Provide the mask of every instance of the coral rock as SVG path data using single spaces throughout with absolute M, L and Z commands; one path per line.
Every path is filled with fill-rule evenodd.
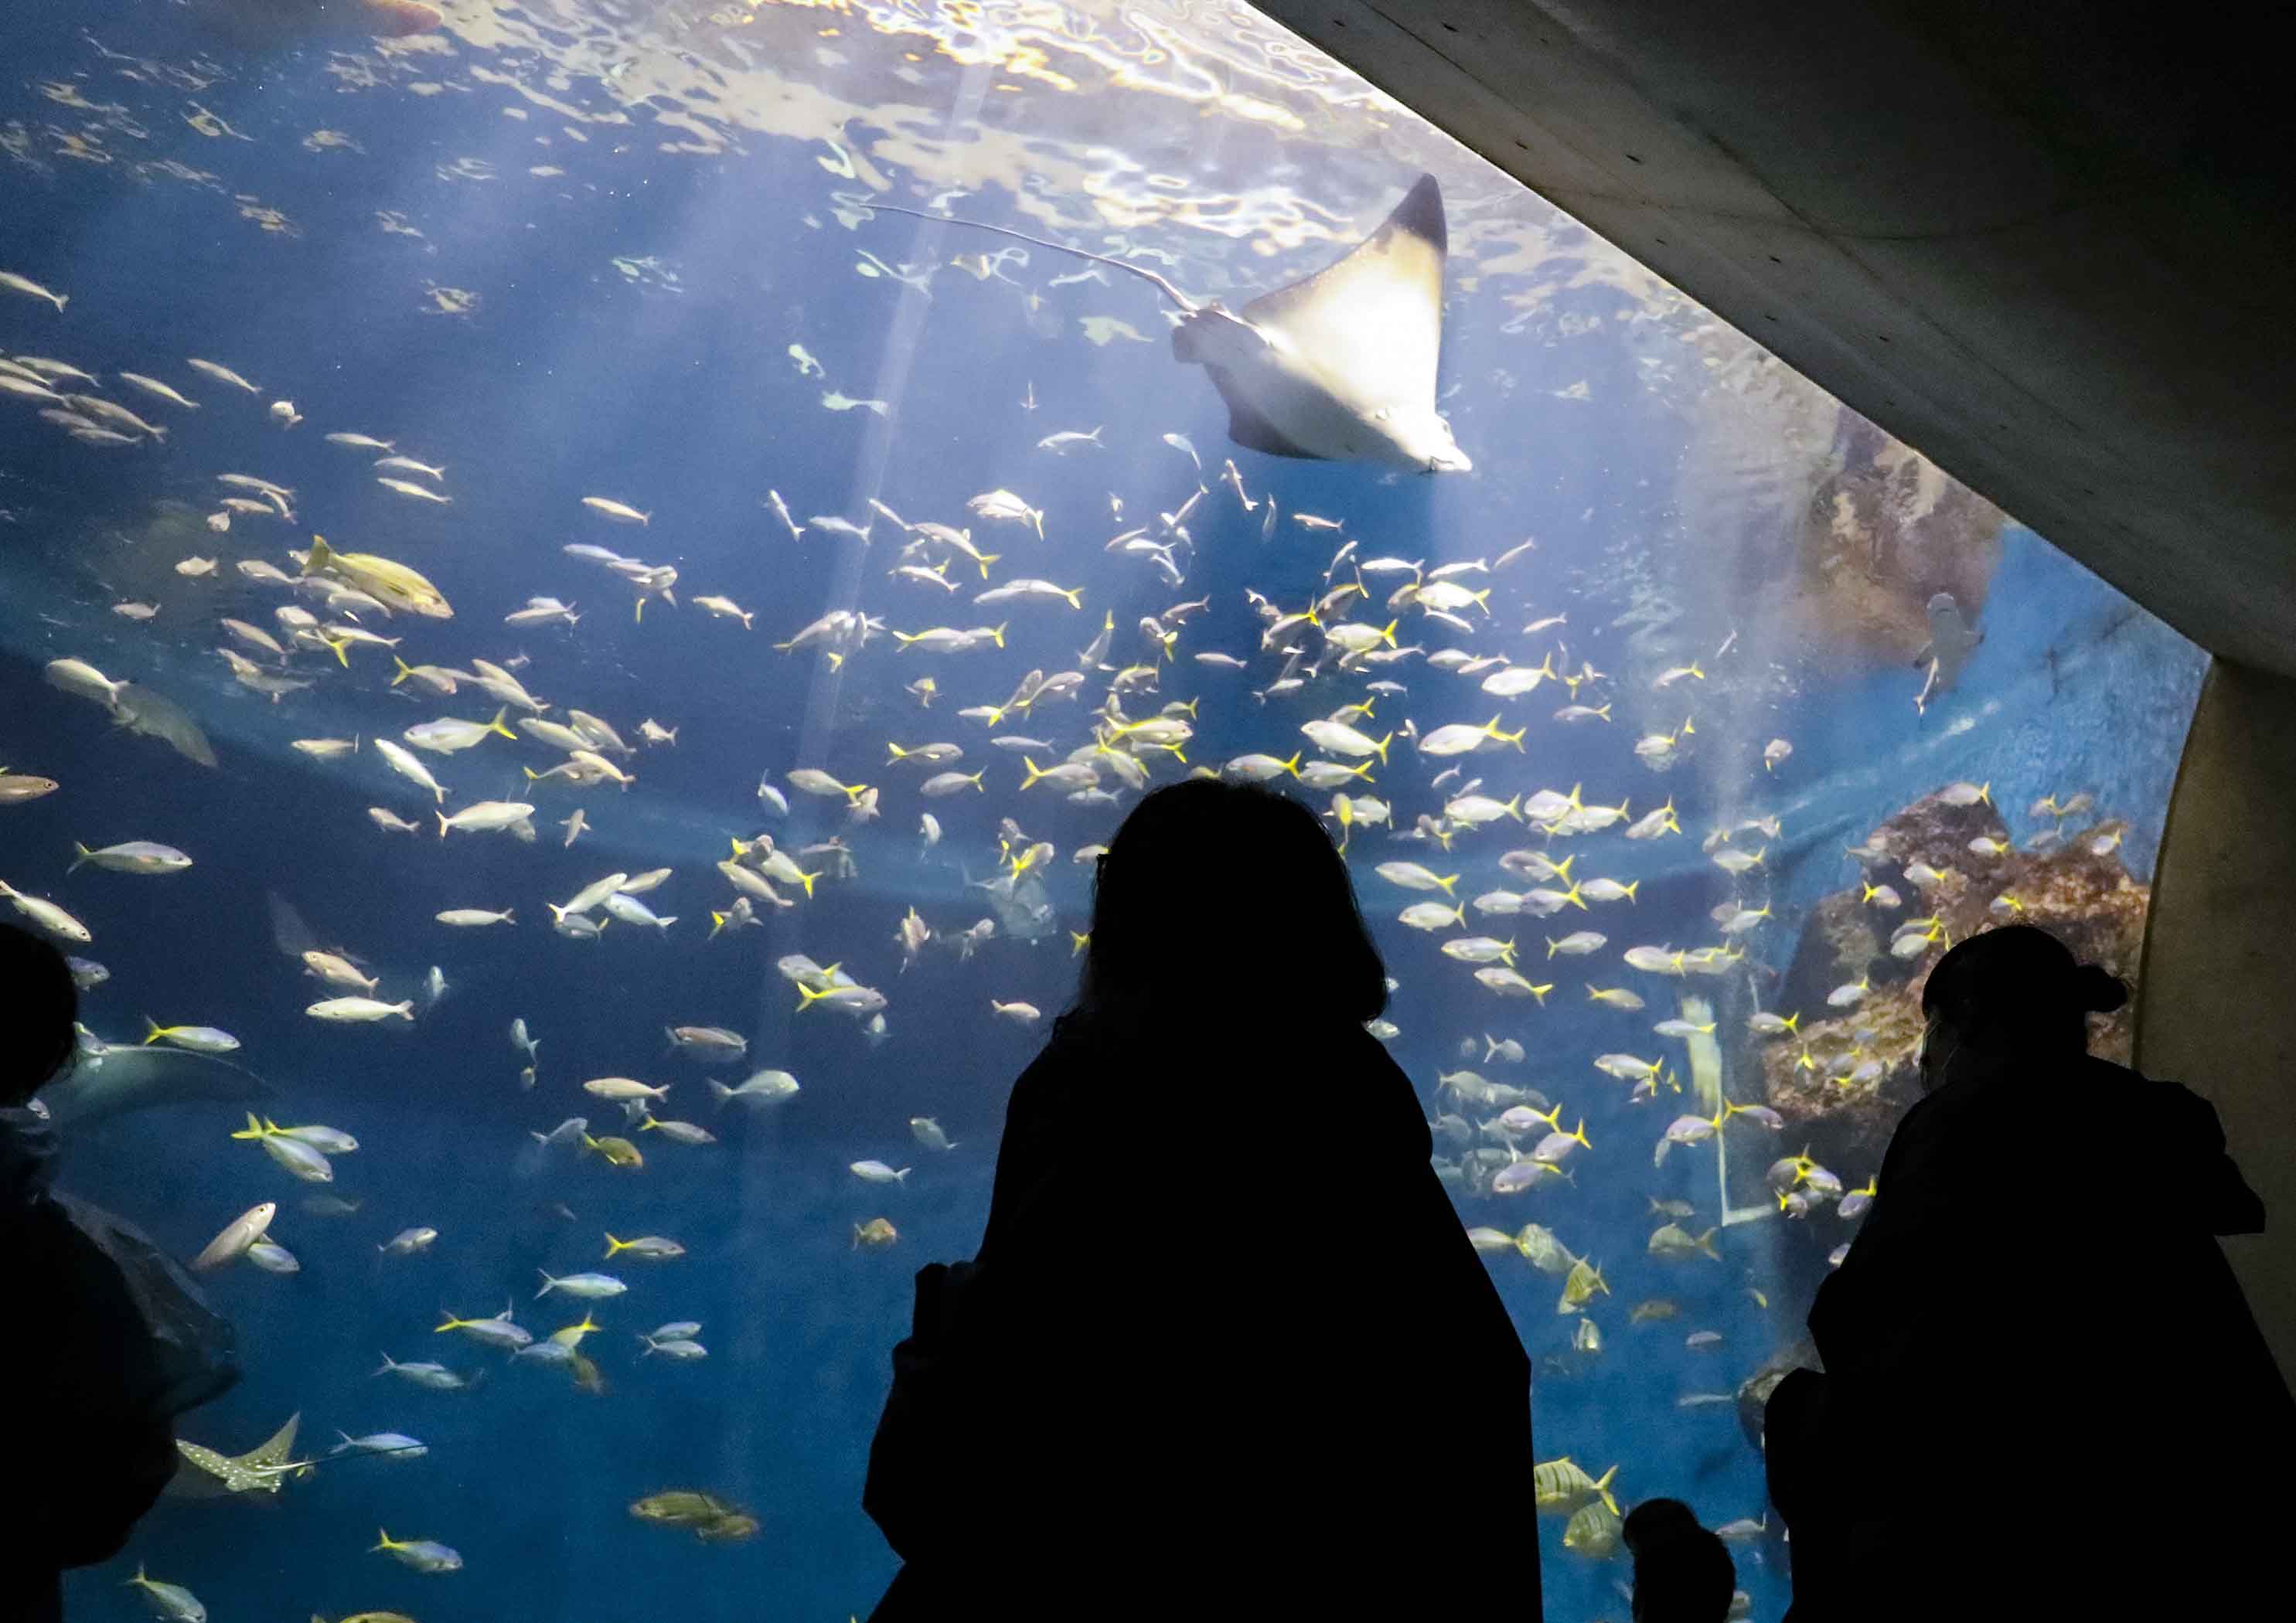
M 1826 1166 L 1866 1171 L 1875 1167 L 1898 1119 L 1919 1094 L 1916 1060 L 1923 1026 L 1919 1000 L 1930 970 L 1950 944 L 2001 923 L 2022 922 L 2050 930 L 2083 961 L 2095 962 L 2133 984 L 2150 892 L 2128 874 L 2108 824 L 2063 840 L 2052 829 L 2024 848 L 1989 858 L 1970 849 L 1973 839 L 2008 840 L 2008 829 L 1989 801 L 1956 807 L 1932 794 L 1906 808 L 1876 830 L 1871 843 L 1890 855 L 1866 865 L 1865 882 L 1894 887 L 1906 905 L 1893 912 L 1862 902 L 1860 882 L 1820 900 L 1806 922 L 1775 1007 L 1804 1012 L 1798 1036 L 1768 1043 L 1761 1051 L 1766 1101 Z M 2093 1021 L 2091 1051 L 2124 1062 L 2130 1046 L 2129 1011 Z M 1888 950 L 1897 922 L 1935 917 L 1938 939 L 1912 957 L 1898 959 Z M 1873 988 L 1857 1006 L 1836 1012 L 1825 1004 L 1829 991 L 1863 978 Z M 1849 1086 L 1838 1075 L 1851 1054 L 1883 1062 L 1881 1077 Z M 1945 876 L 1925 889 L 1906 880 L 1904 868 L 1923 862 Z

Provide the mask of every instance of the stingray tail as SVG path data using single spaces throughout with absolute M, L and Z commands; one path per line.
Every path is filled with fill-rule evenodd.
M 986 231 L 1040 248 L 1108 266 L 1137 277 L 1155 286 L 1185 314 L 1193 315 L 1201 307 L 1186 297 L 1175 284 L 1159 274 L 1130 262 L 1040 238 L 1003 226 L 881 202 L 873 201 L 865 205 L 871 211 L 896 213 L 946 225 L 952 225 Z

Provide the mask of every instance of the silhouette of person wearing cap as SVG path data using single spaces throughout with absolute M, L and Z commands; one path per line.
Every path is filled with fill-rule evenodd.
M 1773 1501 L 1791 1529 L 1797 1623 L 1922 1618 L 2134 1618 L 2234 1616 L 2284 1564 L 2296 1410 L 2214 1236 L 2261 1231 L 2264 1210 L 2228 1155 L 2214 1108 L 2190 1091 L 2087 1055 L 2086 1014 L 2120 1007 L 2126 987 L 2038 929 L 2014 925 L 1964 940 L 1937 963 L 1923 989 L 1923 1096 L 1900 1121 L 1882 1164 L 1875 1202 L 1842 1266 L 1819 1289 L 1808 1322 L 1826 1373 L 1795 1373 L 1773 1393 L 1766 1417 Z

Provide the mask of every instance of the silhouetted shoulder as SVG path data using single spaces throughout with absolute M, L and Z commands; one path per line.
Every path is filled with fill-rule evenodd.
M 2226 1133 L 2215 1107 L 2204 1096 L 2178 1083 L 2153 1079 L 2103 1061 L 2089 1060 L 2082 1078 L 2122 1121 L 2136 1127 L 2150 1170 L 2147 1181 L 2162 1211 L 2215 1235 L 2263 1233 L 2267 1214 L 2261 1200 L 2248 1184 L 2227 1150 Z
M 1339 1094 L 1340 1102 L 1358 1105 L 1363 1127 L 1382 1136 L 1382 1144 L 1425 1170 L 1432 1152 L 1431 1131 L 1415 1089 L 1405 1070 L 1382 1045 L 1366 1032 L 1350 1027 L 1335 1033 L 1329 1050 L 1334 1079 L 1349 1090 Z
M 2181 1083 L 2148 1078 L 2135 1070 L 2092 1058 L 2082 1067 L 2078 1085 L 2103 1095 L 2124 1097 L 2130 1107 L 2145 1112 L 2156 1133 L 2173 1135 L 2179 1147 L 2211 1153 L 2223 1151 L 2226 1140 L 2215 1107 L 2201 1094 Z
M 1128 1031 L 1066 1020 L 1016 1081 L 1008 1102 L 982 1255 L 988 1257 L 1065 1205 L 1072 1191 L 1119 1186 L 1136 1201 L 1185 1200 L 1192 1213 L 1203 1210 L 1201 1191 L 1244 1171 L 1219 1123 L 1276 1091 L 1315 1100 L 1313 1127 L 1302 1134 L 1321 1175 L 1359 1182 L 1367 1177 L 1426 1176 L 1431 1148 L 1430 1132 L 1409 1078 L 1369 1034 L 1343 1021 L 1280 1036 L 1219 1021 Z

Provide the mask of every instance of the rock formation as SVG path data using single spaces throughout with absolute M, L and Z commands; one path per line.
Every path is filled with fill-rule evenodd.
M 1962 806 L 1933 793 L 1891 817 L 1867 841 L 1863 880 L 1822 899 L 1810 914 L 1773 1007 L 1801 1013 L 1796 1035 L 1770 1041 L 1761 1052 L 1765 1099 L 1787 1122 L 1784 1138 L 1808 1144 L 1820 1163 L 1861 1175 L 1874 1168 L 1899 1116 L 1918 1096 L 1916 1061 L 1923 1029 L 1919 998 L 1929 971 L 1950 945 L 1989 927 L 2019 921 L 2047 928 L 2084 961 L 2095 962 L 2134 985 L 2150 891 L 2128 873 L 2120 856 L 2120 824 L 2068 818 L 2018 848 L 1989 798 Z M 2125 1063 L 2130 1049 L 2130 1011 L 2093 1021 L 2091 1052 Z M 1912 920 L 1935 921 L 1903 957 L 1892 952 L 1893 939 Z M 1829 995 L 1864 980 L 1870 988 L 1850 1007 L 1830 1006 Z M 1904 905 L 1891 910 L 1866 897 L 1866 885 L 1893 888 Z M 1926 865 L 1939 875 L 1924 886 L 1906 872 Z M 1878 1061 L 1880 1072 L 1852 1082 L 1849 1072 Z M 1998 841 L 2003 854 L 1986 856 L 1972 844 Z

